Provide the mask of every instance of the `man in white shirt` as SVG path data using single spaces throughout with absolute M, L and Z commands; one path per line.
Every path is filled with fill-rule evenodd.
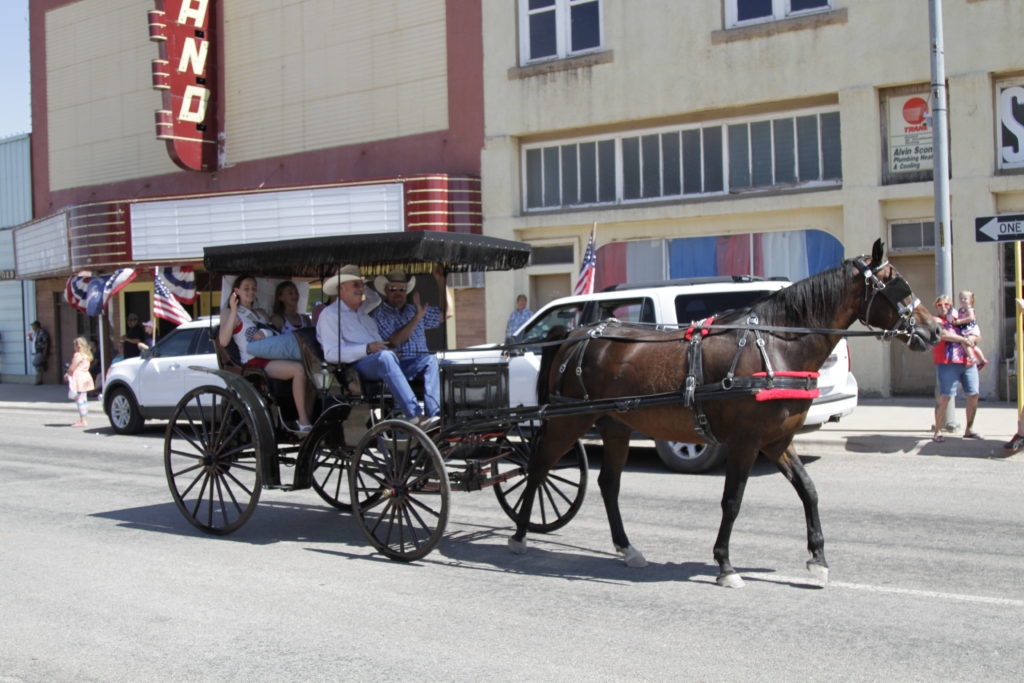
M 426 418 L 403 372 L 396 354 L 389 347 L 389 343 L 381 338 L 376 321 L 368 314 L 382 301 L 377 293 L 367 289 L 356 265 L 347 265 L 324 283 L 323 291 L 326 296 L 337 296 L 336 300 L 322 310 L 316 324 L 316 334 L 328 362 L 350 364 L 363 378 L 384 381 L 405 417 L 428 430 L 437 424 L 437 418 Z

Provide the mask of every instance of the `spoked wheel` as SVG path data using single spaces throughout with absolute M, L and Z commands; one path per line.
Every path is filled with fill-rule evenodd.
M 347 512 L 352 510 L 350 494 L 349 475 L 352 449 L 346 445 L 344 433 L 344 420 L 327 417 L 317 421 L 307 439 L 312 448 L 312 487 L 324 500 L 336 508 Z
M 177 405 L 169 423 L 165 437 L 165 470 L 171 493 L 178 508 L 190 523 L 205 532 L 217 535 L 227 534 L 241 527 L 254 512 L 260 496 L 261 480 L 258 451 L 259 447 L 253 418 L 243 403 L 233 392 L 220 387 L 205 386 L 191 390 Z
M 436 446 L 421 429 L 403 420 L 387 420 L 377 424 L 363 436 L 352 459 L 349 481 L 354 514 L 371 544 L 384 555 L 396 560 L 411 561 L 424 557 L 439 543 L 447 524 L 450 495 L 450 485 L 444 463 Z
M 578 440 L 571 449 L 551 468 L 536 494 L 528 530 L 534 532 L 546 533 L 559 529 L 569 522 L 578 512 L 586 494 L 588 479 L 588 463 L 585 448 Z M 491 465 L 496 474 L 514 475 L 493 487 L 500 506 L 513 521 L 517 521 L 526 488 L 528 465 L 537 441 L 539 427 L 527 423 L 517 425 L 504 438 L 509 454 Z M 517 470 L 522 476 L 514 476 Z

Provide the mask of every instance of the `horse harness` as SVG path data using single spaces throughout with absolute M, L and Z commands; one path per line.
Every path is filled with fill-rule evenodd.
M 702 354 L 702 339 L 711 331 L 713 317 L 691 324 L 680 342 L 689 344 L 687 374 L 681 390 L 656 394 L 591 401 L 582 377 L 582 365 L 589 342 L 599 338 L 637 341 L 633 338 L 615 337 L 604 333 L 608 326 L 622 324 L 618 319 L 610 318 L 595 324 L 586 334 L 576 340 L 559 366 L 559 375 L 564 376 L 571 365 L 582 394 L 582 400 L 553 394 L 550 400 L 564 402 L 587 402 L 590 407 L 624 412 L 645 406 L 681 402 L 692 412 L 696 432 L 709 444 L 714 445 L 720 443 L 711 428 L 704 409 L 704 401 L 719 399 L 740 394 L 753 394 L 758 401 L 774 399 L 814 399 L 820 394 L 817 388 L 818 372 L 786 371 L 774 371 L 765 348 L 766 344 L 758 326 L 759 318 L 752 312 L 747 318 L 728 372 L 722 380 L 704 384 Z M 748 376 L 735 376 L 739 360 L 750 340 L 751 332 L 765 370 Z

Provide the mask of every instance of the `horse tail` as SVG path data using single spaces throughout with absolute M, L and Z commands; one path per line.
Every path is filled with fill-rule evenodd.
M 567 338 L 570 331 L 568 327 L 559 325 L 550 330 L 544 340 L 547 345 L 543 347 L 540 366 L 538 372 L 536 389 L 538 405 L 545 405 L 549 400 L 550 395 L 549 386 L 549 376 L 556 355 L 562 345 L 553 343 Z

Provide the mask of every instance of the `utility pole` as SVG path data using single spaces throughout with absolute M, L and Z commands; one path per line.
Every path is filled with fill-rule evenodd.
M 930 41 L 931 45 L 931 118 L 933 137 L 933 166 L 935 237 L 936 295 L 946 294 L 954 298 L 952 277 L 949 178 L 948 113 L 941 0 L 929 0 Z M 948 402 L 943 425 L 947 431 L 956 430 L 955 401 Z

